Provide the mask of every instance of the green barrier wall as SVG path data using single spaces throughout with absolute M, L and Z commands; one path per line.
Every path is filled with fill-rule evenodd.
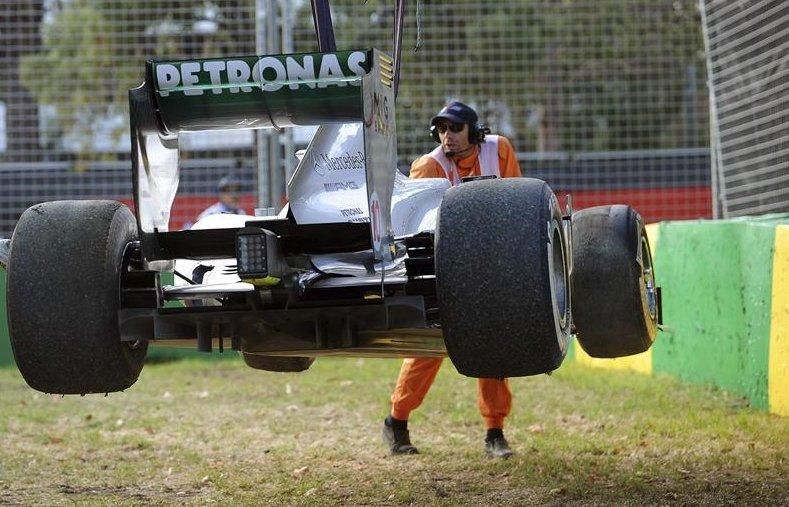
M 6 302 L 5 303 L 6 293 L 6 271 L 0 268 L 0 367 L 14 365 L 14 361 L 10 343 L 7 325 Z
M 655 268 L 664 291 L 664 319 L 671 332 L 663 335 L 653 351 L 653 371 L 670 373 L 686 380 L 712 384 L 746 396 L 756 408 L 767 409 L 767 375 L 772 264 L 775 226 L 771 224 L 726 221 L 709 223 L 679 222 L 662 224 L 661 241 L 655 260 Z

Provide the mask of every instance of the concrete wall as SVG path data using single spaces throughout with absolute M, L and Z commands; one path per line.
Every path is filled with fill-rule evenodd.
M 574 359 L 593 366 L 635 370 L 646 374 L 667 373 L 690 382 L 713 385 L 748 398 L 753 407 L 789 416 L 789 215 L 773 215 L 757 219 L 668 222 L 648 226 L 658 284 L 663 288 L 663 315 L 665 331 L 661 332 L 651 350 L 636 356 L 612 360 L 591 359 L 577 346 Z

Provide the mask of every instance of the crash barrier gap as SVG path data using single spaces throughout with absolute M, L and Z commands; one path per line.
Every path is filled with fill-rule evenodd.
M 756 218 L 665 222 L 647 225 L 657 280 L 663 291 L 663 320 L 665 327 L 650 350 L 639 355 L 616 359 L 596 359 L 589 357 L 575 342 L 567 359 L 595 367 L 631 370 L 649 375 L 666 373 L 688 382 L 713 385 L 748 399 L 753 407 L 789 417 L 789 213 Z M 0 366 L 14 365 L 8 334 L 5 301 L 5 271 L 0 269 Z M 207 356 L 188 349 L 169 349 L 153 347 L 148 354 L 153 358 Z

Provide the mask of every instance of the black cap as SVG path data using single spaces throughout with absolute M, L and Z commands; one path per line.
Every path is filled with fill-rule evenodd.
M 437 115 L 432 118 L 431 125 L 435 125 L 440 119 L 446 119 L 452 122 L 456 123 L 473 125 L 477 123 L 478 119 L 477 113 L 470 107 L 458 101 L 453 101 L 439 111 Z

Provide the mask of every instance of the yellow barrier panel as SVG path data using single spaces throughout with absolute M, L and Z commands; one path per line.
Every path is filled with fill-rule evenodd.
M 789 225 L 779 225 L 776 229 L 772 284 L 772 300 L 769 347 L 768 382 L 768 389 L 769 411 L 784 416 L 789 416 Z

